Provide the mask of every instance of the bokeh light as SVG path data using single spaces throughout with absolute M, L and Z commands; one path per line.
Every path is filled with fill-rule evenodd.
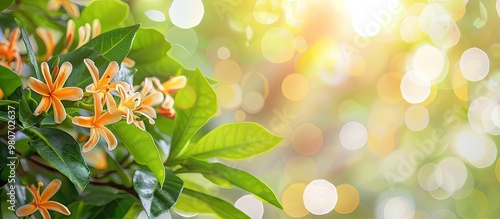
M 359 192 L 356 188 L 349 184 L 341 184 L 336 187 L 337 192 L 338 196 L 338 201 L 334 208 L 335 211 L 340 214 L 349 214 L 353 212 L 358 206 L 360 202 Z
M 435 0 L 421 1 L 386 0 L 276 0 L 230 1 L 172 0 L 162 4 L 157 0 L 134 0 L 133 18 L 149 26 L 162 30 L 171 44 L 170 55 L 187 67 L 200 69 L 212 84 L 217 96 L 218 113 L 200 132 L 207 131 L 216 124 L 232 121 L 257 122 L 283 139 L 278 147 L 249 160 L 227 161 L 259 177 L 273 189 L 284 208 L 284 212 L 263 204 L 265 211 L 260 212 L 262 204 L 259 199 L 239 192 L 218 191 L 221 196 L 240 205 L 247 202 L 257 203 L 250 214 L 260 213 L 252 218 L 418 218 L 426 219 L 471 218 L 496 218 L 500 213 L 500 199 L 492 198 L 500 178 L 500 163 L 497 138 L 500 134 L 500 66 L 494 61 L 500 58 L 500 39 L 497 28 L 500 24 L 500 1 Z M 176 101 L 177 110 L 190 109 L 197 97 L 188 86 L 186 93 L 194 98 Z M 173 70 L 164 74 L 179 74 Z M 146 3 L 163 6 L 157 8 Z
M 202 21 L 204 14 L 204 6 L 202 0 L 173 0 L 173 1 L 169 9 L 169 13 L 170 19 L 174 25 L 180 28 L 187 29 L 192 28 L 198 25 Z
M 321 179 L 319 180 L 315 180 L 309 183 L 306 187 L 304 191 L 303 199 L 304 201 L 304 205 L 309 212 L 315 215 L 323 215 L 328 213 L 333 210 L 337 203 L 338 197 L 337 191 L 334 185 L 325 180 Z
M 356 150 L 362 147 L 366 144 L 368 136 L 368 134 L 366 128 L 361 124 L 357 122 L 349 122 L 343 126 L 340 132 L 340 140 L 343 146 L 348 149 L 351 150 Z
M 263 203 L 252 195 L 245 195 L 240 198 L 235 202 L 234 206 L 246 214 L 252 219 L 262 219 L 264 212 L 264 210 Z

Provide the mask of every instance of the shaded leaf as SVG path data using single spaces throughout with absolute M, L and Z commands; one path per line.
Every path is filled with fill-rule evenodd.
M 0 81 L 3 83 L 0 83 L 0 89 L 2 89 L 4 96 L 8 96 L 12 94 L 18 87 L 22 86 L 21 78 L 20 77 L 17 73 L 10 69 L 2 65 L 0 65 Z
M 19 109 L 19 120 L 24 128 L 31 127 L 38 123 L 44 116 L 45 112 L 35 117 L 33 113 L 36 108 L 38 104 L 36 102 L 32 97 L 31 99 L 31 91 L 28 89 L 24 90 L 23 91 L 23 96 L 20 100 Z
M 125 2 L 117 0 L 95 0 L 82 9 L 80 17 L 74 20 L 76 27 L 82 26 L 86 23 L 92 24 L 93 20 L 96 19 L 100 20 L 102 31 L 105 32 L 114 29 L 117 27 L 121 27 L 128 15 L 129 10 L 129 6 Z M 110 12 L 112 12 L 112 16 L 110 16 Z
M 135 79 L 136 83 L 141 82 L 145 77 L 154 76 L 158 77 L 162 81 L 168 80 L 170 76 L 180 73 L 184 74 L 193 72 L 185 69 L 179 62 L 168 55 L 167 52 L 171 49 L 171 45 L 166 40 L 164 35 L 157 30 L 152 28 L 140 28 L 138 31 L 128 58 L 133 59 L 136 63 L 135 67 L 138 71 Z
M 172 149 L 170 153 L 169 160 L 178 158 L 185 150 L 188 143 L 193 136 L 202 126 L 206 124 L 211 117 L 216 113 L 216 94 L 201 72 L 197 69 L 189 79 L 186 86 L 177 93 L 175 98 L 176 110 L 177 114 L 175 118 L 175 125 L 173 139 Z
M 14 1 L 15 0 L 4 0 L 0 1 L 0 12 L 4 10 L 5 9 L 6 9 L 10 6 L 11 6 Z
M 145 165 L 153 172 L 161 186 L 165 181 L 165 170 L 161 161 L 158 149 L 153 139 L 149 133 L 138 128 L 133 124 L 128 124 L 124 121 L 119 122 L 109 126 L 110 130 L 120 139 L 125 146 L 134 157 L 136 162 L 140 164 Z
M 73 72 L 69 77 L 64 86 L 74 86 L 83 88 L 92 82 L 91 76 L 83 62 L 85 58 L 92 59 L 97 67 L 99 68 L 101 76 L 111 60 L 120 63 L 126 57 L 130 50 L 132 42 L 139 27 L 139 24 L 136 25 L 122 28 L 120 28 L 104 33 L 93 39 L 79 49 L 72 51 L 66 54 L 60 54 L 53 57 L 49 62 L 50 67 L 57 57 L 59 57 L 61 63 L 68 61 L 73 64 Z
M 83 158 L 78 144 L 74 139 L 74 138 L 67 133 L 61 130 L 52 128 L 28 128 L 26 133 L 31 137 L 30 146 L 37 150 L 38 154 L 46 161 L 67 177 L 77 186 L 83 190 L 89 182 L 90 176 L 90 171 Z
M 156 217 L 168 211 L 177 201 L 180 195 L 183 188 L 183 181 L 174 174 L 170 169 L 166 169 L 166 177 L 165 184 L 159 188 L 160 186 L 152 173 L 148 171 L 140 170 L 136 170 L 134 174 L 133 181 L 134 189 L 137 193 L 146 212 L 150 217 Z
M 18 19 L 15 19 L 15 21 L 20 29 L 23 41 L 26 47 L 26 48 L 28 55 L 29 60 L 36 74 L 37 79 L 43 80 L 41 74 L 39 67 L 38 69 L 38 64 L 36 58 L 36 56 L 33 50 L 33 48 L 29 39 L 29 36 L 21 23 Z
M 240 122 L 221 125 L 208 133 L 204 136 L 194 145 L 189 148 L 182 156 L 183 157 L 193 156 L 199 158 L 209 158 L 214 157 L 230 159 L 240 159 L 250 157 L 264 152 L 276 146 L 282 139 L 272 134 L 259 124 L 248 122 Z
M 276 196 L 270 188 L 264 183 L 254 176 L 244 171 L 230 167 L 220 163 L 210 163 L 203 161 L 191 158 L 181 163 L 183 167 L 192 172 L 201 173 L 205 175 L 207 174 L 219 177 L 261 198 L 271 204 L 279 208 L 279 209 L 283 209 Z

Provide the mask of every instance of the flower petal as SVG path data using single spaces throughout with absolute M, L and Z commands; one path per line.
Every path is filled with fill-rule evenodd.
M 55 211 L 65 215 L 70 215 L 71 213 L 67 207 L 62 204 L 58 202 L 52 201 L 47 201 L 43 203 L 42 203 L 41 207 L 42 206 L 49 210 Z
M 112 79 L 117 72 L 119 68 L 117 62 L 113 61 L 109 63 L 107 68 L 103 74 L 100 81 L 98 82 L 97 87 L 98 88 L 104 88 L 108 87 Z
M 181 75 L 182 76 L 178 76 L 170 78 L 170 79 L 163 83 L 162 84 L 168 93 L 169 92 L 174 92 L 182 88 L 186 85 L 187 81 L 187 79 L 185 76 Z
M 20 207 L 16 210 L 16 215 L 19 217 L 24 217 L 33 214 L 39 208 L 34 204 L 36 203 L 30 203 L 25 205 L 24 205 Z
M 83 91 L 81 88 L 75 87 L 66 87 L 55 91 L 53 94 L 53 95 L 61 100 L 67 100 L 76 101 L 82 99 L 83 95 Z
M 58 74 L 55 80 L 54 85 L 54 90 L 52 91 L 56 91 L 62 88 L 72 71 L 72 64 L 69 62 L 64 62 L 61 66 Z
M 93 81 L 94 85 L 94 89 L 93 91 L 97 91 L 98 87 L 95 87 L 99 82 L 99 73 L 97 68 L 94 63 L 91 59 L 86 58 L 85 60 L 84 58 L 84 63 L 89 71 Z M 87 92 L 91 92 L 90 91 L 87 87 L 86 90 Z
M 47 62 L 42 62 L 41 64 L 41 68 L 42 74 L 49 89 L 51 91 L 53 90 L 54 86 L 52 79 L 51 73 L 48 65 Z
M 117 140 L 113 133 L 107 128 L 103 125 L 101 125 L 99 124 L 96 128 L 101 136 L 103 136 L 106 141 L 108 145 L 108 149 L 110 150 L 114 150 L 116 148 L 117 144 Z
M 94 119 L 93 115 L 92 117 L 75 116 L 77 117 L 73 117 L 72 122 L 72 123 L 77 125 L 80 126 L 89 128 L 95 126 L 93 125 Z
M 80 16 L 80 12 L 78 7 L 77 5 L 73 3 L 68 0 L 66 0 L 62 2 L 62 5 L 68 14 L 69 15 L 73 18 L 78 18 Z
M 160 92 L 152 91 L 154 92 L 149 95 L 148 95 L 142 100 L 142 104 L 145 105 L 151 106 L 155 106 L 161 103 L 162 102 L 164 97 L 162 93 Z
M 51 217 L 47 209 L 43 207 L 39 206 L 38 210 L 39 210 L 43 218 L 44 219 L 51 219 Z
M 33 197 L 33 203 L 37 204 L 36 203 L 36 202 L 39 198 L 39 194 L 36 187 L 34 185 L 28 186 L 27 185 L 25 186 L 32 195 Z
M 55 11 L 59 10 L 60 6 L 61 8 L 61 3 L 57 0 L 49 0 L 47 5 L 47 9 L 51 11 Z
M 136 126 L 137 127 L 144 131 L 146 131 L 145 125 L 143 121 L 135 121 L 134 123 Z
M 41 201 L 42 203 L 47 201 L 48 200 L 60 189 L 62 182 L 58 179 L 53 179 L 49 184 L 44 190 L 41 194 Z
M 154 124 L 155 123 L 153 119 L 154 118 L 156 118 L 156 111 L 151 107 L 146 105 L 142 105 L 139 109 L 135 111 L 143 115 L 149 119 L 149 123 L 152 124 Z
M 41 112 L 46 111 L 48 110 L 52 103 L 52 102 L 51 98 L 46 96 L 42 96 L 42 97 L 38 106 L 35 110 L 33 114 L 33 115 L 37 116 L 40 115 Z
M 92 23 L 92 38 L 94 38 L 99 35 L 100 35 L 101 31 L 101 25 L 99 20 L 98 19 L 94 19 Z
M 82 151 L 84 153 L 85 153 L 93 149 L 97 143 L 99 139 L 99 135 L 95 128 L 90 128 L 90 137 L 86 144 L 83 146 Z
M 56 97 L 51 97 L 52 103 L 53 101 L 54 119 L 57 124 L 58 124 L 63 122 L 66 118 L 66 112 L 64 107 L 60 100 Z
M 43 96 L 49 96 L 50 90 L 48 86 L 44 83 L 36 78 L 30 77 L 27 82 L 29 87 L 34 91 L 39 94 Z
M 107 125 L 115 123 L 121 120 L 122 116 L 120 112 L 112 113 L 108 112 L 103 114 L 96 120 L 96 124 L 105 125 Z
M 100 117 L 102 113 L 103 104 L 102 102 L 102 98 L 100 94 L 98 93 L 93 93 L 94 101 L 94 111 L 95 117 L 96 119 Z

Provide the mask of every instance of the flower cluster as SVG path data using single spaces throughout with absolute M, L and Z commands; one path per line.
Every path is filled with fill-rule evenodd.
M 20 74 L 22 65 L 22 60 L 21 56 L 17 47 L 17 43 L 19 39 L 20 35 L 20 31 L 18 28 L 14 28 L 11 33 L 10 29 L 4 29 L 4 40 L 0 40 L 0 64 L 6 67 L 14 70 Z
M 91 59 L 83 59 L 84 62 L 92 78 L 93 82 L 85 87 L 86 95 L 80 87 L 63 87 L 72 72 L 72 65 L 68 62 L 64 62 L 59 69 L 57 65 L 51 72 L 47 63 L 43 62 L 40 66 L 45 83 L 31 76 L 28 80 L 28 86 L 35 92 L 42 96 L 40 103 L 34 112 L 35 117 L 42 112 L 47 112 L 53 105 L 54 120 L 57 124 L 63 122 L 67 116 L 62 100 L 76 101 L 81 100 L 83 96 L 88 96 L 93 99 L 93 116 L 76 116 L 72 118 L 72 123 L 82 127 L 89 128 L 90 132 L 89 138 L 82 148 L 82 152 L 87 152 L 94 148 L 101 136 L 107 143 L 109 150 L 113 150 L 117 145 L 117 139 L 113 134 L 106 126 L 117 122 L 123 119 L 129 124 L 133 124 L 142 130 L 146 130 L 145 125 L 143 120 L 148 120 L 149 124 L 154 124 L 157 117 L 157 112 L 171 118 L 175 117 L 174 104 L 174 100 L 171 94 L 176 91 L 185 86 L 187 80 L 185 76 L 179 76 L 173 77 L 162 83 L 158 78 L 154 77 L 145 78 L 143 82 L 137 86 L 133 86 L 123 81 L 113 81 L 115 75 L 119 70 L 119 66 L 117 62 L 111 61 L 101 77 L 97 67 Z M 118 101 L 114 98 L 117 97 Z

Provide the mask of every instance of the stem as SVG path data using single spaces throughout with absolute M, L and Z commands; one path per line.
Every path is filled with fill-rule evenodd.
M 84 103 L 81 101 L 75 101 L 77 102 L 73 102 L 66 104 L 66 107 L 74 107 L 83 109 L 93 112 L 94 110 L 94 109 L 93 105 Z
M 93 178 L 91 178 L 89 182 L 90 184 L 104 186 L 109 186 L 118 189 L 123 190 L 135 196 L 135 197 L 139 197 L 135 190 L 133 188 L 129 188 L 119 184 L 117 184 L 113 182 L 105 182 L 99 181 Z

